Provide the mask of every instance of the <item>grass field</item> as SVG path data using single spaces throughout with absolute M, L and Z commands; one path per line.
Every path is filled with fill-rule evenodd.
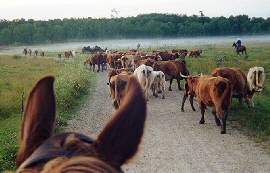
M 40 78 L 46 75 L 53 75 L 56 77 L 55 86 L 57 101 L 57 122 L 56 131 L 61 131 L 67 124 L 67 120 L 70 119 L 70 116 L 82 102 L 84 97 L 88 95 L 88 89 L 94 82 L 95 78 L 89 70 L 90 69 L 83 66 L 83 62 L 86 57 L 80 56 L 74 61 L 62 61 L 50 59 L 30 58 L 23 56 L 13 55 L 15 56 L 0 56 L 0 64 L 1 68 L 0 79 L 1 77 L 0 86 L 0 95 L 2 99 L 0 101 L 0 128 L 1 126 L 0 135 L 0 171 L 7 170 L 14 170 L 16 167 L 16 160 L 19 143 L 19 132 L 22 119 L 22 95 L 24 95 L 24 105 L 31 89 L 37 81 Z
M 90 86 L 94 87 L 95 76 L 87 67 L 83 66 L 83 62 L 87 57 L 87 55 L 78 55 L 75 61 L 34 58 L 29 58 L 19 55 L 9 55 L 11 56 L 0 55 L 0 62 L 1 71 L 0 76 L 0 94 L 1 98 L 0 101 L 0 171 L 7 170 L 14 170 L 19 144 L 19 133 L 22 114 L 21 115 L 22 101 L 22 94 L 24 94 L 24 104 L 31 88 L 40 77 L 48 74 L 52 74 L 56 76 L 55 86 L 57 101 L 57 131 L 61 131 L 67 125 L 67 121 L 84 99 L 88 94 L 88 89 Z M 227 45 L 221 44 L 196 45 L 185 47 L 189 50 L 203 49 L 203 52 L 199 58 L 195 58 L 187 57 L 186 60 L 189 71 L 194 75 L 201 73 L 206 74 L 210 74 L 212 70 L 218 67 L 238 67 L 243 69 L 246 75 L 250 67 L 259 66 L 263 66 L 266 70 L 270 70 L 270 42 L 264 42 L 256 44 L 246 44 L 247 50 L 247 55 L 236 55 L 235 49 Z M 239 107 L 239 103 L 233 99 L 233 106 L 229 116 L 229 121 L 234 122 L 234 126 L 242 130 L 247 135 L 253 138 L 258 144 L 262 144 L 263 147 L 270 151 L 269 137 L 270 137 L 270 96 L 268 88 L 270 84 L 270 73 L 267 73 L 265 84 L 267 87 L 260 93 L 255 93 L 255 108 L 249 110 L 245 104 Z M 169 47 L 156 47 L 151 49 L 166 50 L 170 51 L 176 47 L 171 46 Z M 57 57 L 57 52 L 48 52 L 46 56 Z M 152 52 L 148 49 L 142 49 L 142 52 Z

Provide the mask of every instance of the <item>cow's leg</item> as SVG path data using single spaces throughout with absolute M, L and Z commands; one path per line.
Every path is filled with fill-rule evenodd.
M 194 96 L 192 93 L 190 96 L 189 102 L 190 100 L 190 104 L 191 106 L 193 111 L 196 111 L 193 104 Z
M 155 84 L 152 84 L 151 87 L 152 93 L 153 91 L 153 96 L 158 97 L 158 95 L 156 91 L 157 89 L 155 88 L 157 88 Z
M 182 101 L 181 111 L 184 112 L 184 105 L 186 100 L 188 96 L 188 93 L 186 92 L 184 92 L 184 95 Z
M 160 83 L 159 83 L 157 87 L 158 89 L 157 93 L 162 93 L 163 91 L 163 89 Z
M 165 99 L 165 85 L 163 84 L 163 85 L 159 87 L 161 87 L 162 95 L 162 99 Z
M 205 108 L 204 110 L 205 106 L 204 103 L 200 102 L 201 115 L 201 119 L 199 123 L 200 124 L 204 124 L 205 120 L 204 119 Z
M 93 66 L 93 65 L 90 61 L 89 63 L 90 71 L 91 69 Z
M 173 79 L 170 79 L 169 91 L 172 91 L 171 84 L 172 86 Z
M 221 126 L 221 123 L 219 118 L 217 117 L 216 113 L 216 109 L 215 107 L 212 111 L 213 116 L 214 114 L 216 124 L 217 126 Z
M 225 134 L 226 132 L 226 124 L 227 114 L 226 112 L 226 117 L 222 117 L 222 121 L 221 130 L 221 134 Z
M 177 82 L 179 91 L 180 90 L 182 90 L 181 86 L 180 85 L 180 79 L 178 77 Z
M 97 72 L 101 71 L 100 70 L 100 64 L 97 64 L 98 68 Z

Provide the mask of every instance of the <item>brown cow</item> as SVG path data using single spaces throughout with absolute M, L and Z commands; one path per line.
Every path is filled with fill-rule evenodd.
M 153 55 L 160 56 L 161 57 L 163 61 L 174 60 L 179 57 L 179 54 L 172 54 L 167 51 L 163 52 L 158 52 L 155 54 Z
M 73 55 L 72 51 L 68 51 L 64 52 L 64 54 L 67 60 L 68 58 L 69 60 L 70 55 L 73 59 Z
M 188 53 L 187 49 L 174 49 L 173 48 L 172 53 L 179 53 L 179 57 L 180 56 L 186 57 L 186 56 Z
M 100 65 L 102 68 L 101 67 L 102 71 L 102 73 L 106 65 L 107 57 L 108 56 L 106 56 L 102 53 L 97 53 L 99 54 L 94 54 L 90 55 L 90 56 L 84 63 L 84 64 L 89 63 L 91 69 L 92 67 L 94 72 L 95 70 L 95 65 L 99 66 L 98 67 L 97 72 L 101 71 L 100 70 Z
M 249 107 L 254 107 L 254 99 L 253 101 L 254 95 L 254 90 L 250 90 L 249 85 L 248 87 L 247 77 L 242 69 L 238 68 L 229 68 L 226 67 L 222 68 L 217 68 L 212 71 L 212 76 L 220 76 L 226 78 L 231 82 L 232 86 L 232 97 L 234 98 L 238 98 L 241 105 L 242 101 L 243 97 Z
M 44 58 L 44 52 L 40 52 L 40 56 Z
M 188 83 L 190 93 L 194 92 L 196 95 L 200 106 L 201 112 L 202 118 L 201 116 L 200 124 L 204 124 L 205 120 L 204 119 L 205 107 L 211 107 L 213 108 L 212 112 L 215 117 L 215 119 L 217 126 L 221 126 L 221 134 L 225 134 L 226 132 L 226 122 L 229 110 L 231 108 L 232 98 L 232 86 L 228 79 L 218 76 L 219 77 L 214 77 L 209 75 L 205 75 L 199 78 L 190 76 L 186 78 Z M 222 120 L 222 124 L 221 125 L 220 119 Z
M 148 65 L 146 66 L 151 66 L 152 67 L 156 61 L 154 59 L 148 58 L 146 59 L 138 60 L 136 66 L 137 67 L 138 67 L 143 64 Z
M 56 116 L 56 104 L 55 95 L 53 87 L 54 80 L 54 76 L 48 76 L 41 79 L 35 86 L 30 93 L 27 104 L 21 128 L 21 146 L 18 155 L 17 164 L 18 168 L 17 172 L 52 172 L 56 173 L 63 172 L 123 172 L 120 167 L 133 157 L 137 152 L 143 135 L 146 117 L 146 102 L 140 85 L 134 76 L 130 76 L 126 90 L 127 90 L 125 99 L 110 121 L 106 125 L 96 139 L 92 137 L 81 133 L 73 132 L 66 132 L 53 135 Z
M 191 55 L 191 57 L 195 56 L 196 57 L 200 56 L 200 55 L 202 52 L 202 50 L 192 50 L 191 52 L 190 50 L 189 58 Z
M 110 96 L 112 97 L 113 101 L 113 105 L 116 110 L 122 103 L 125 95 L 125 88 L 126 88 L 129 77 L 132 73 L 127 69 L 121 69 L 119 70 L 114 70 L 110 71 L 108 75 L 109 81 L 107 84 L 109 85 L 110 91 Z
M 167 81 L 170 80 L 169 91 L 172 91 L 172 89 L 171 87 L 173 79 L 176 79 L 178 84 L 178 89 L 181 90 L 182 90 L 181 86 L 180 85 L 180 80 L 184 79 L 180 76 L 180 71 L 183 75 L 187 75 L 186 76 L 190 74 L 186 66 L 186 62 L 183 60 L 172 60 L 168 61 L 157 61 L 153 66 L 154 70 L 157 71 L 162 71 L 165 75 L 165 77 Z
M 107 61 L 111 69 L 112 68 L 117 69 L 121 69 L 122 67 L 121 62 L 121 58 L 123 54 L 121 53 L 113 53 L 115 54 L 111 54 L 107 56 Z

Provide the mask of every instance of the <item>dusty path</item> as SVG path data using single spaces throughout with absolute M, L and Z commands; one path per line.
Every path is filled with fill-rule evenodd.
M 189 172 L 235 172 L 239 173 L 250 172 L 259 173 L 266 172 L 270 172 L 270 154 L 267 154 L 264 150 L 259 147 L 252 141 L 248 139 L 237 130 L 227 126 L 227 134 L 221 135 L 220 128 L 215 125 L 214 119 L 209 109 L 206 113 L 206 121 L 204 125 L 199 125 L 200 113 L 197 102 L 195 104 L 196 112 L 193 112 L 188 102 L 185 106 L 185 113 L 181 112 L 180 105 L 182 100 L 183 92 L 176 89 L 176 84 L 173 88 L 173 91 L 168 92 L 168 84 L 166 87 L 166 99 L 156 98 L 149 94 L 148 111 L 148 115 L 144 137 L 138 154 L 130 163 L 123 166 L 124 172 L 130 173 L 147 172 L 145 173 Z M 97 74 L 98 81 L 97 82 L 98 90 L 94 91 L 89 101 L 76 115 L 73 120 L 69 121 L 70 126 L 69 130 L 78 131 L 90 134 L 93 133 L 98 134 L 115 111 L 112 106 L 112 101 L 109 95 L 109 90 L 106 84 L 107 80 L 107 72 Z

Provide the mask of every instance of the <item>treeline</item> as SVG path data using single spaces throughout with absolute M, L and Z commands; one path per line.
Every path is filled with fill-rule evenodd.
M 83 18 L 57 19 L 45 21 L 40 20 L 36 21 L 32 19 L 26 20 L 22 18 L 10 21 L 6 20 L 0 20 L 0 45 L 22 45 L 48 43 L 58 43 L 76 40 L 103 39 L 137 38 L 179 37 L 212 36 L 241 35 L 255 35 L 270 34 L 270 18 L 251 18 L 246 15 L 231 16 L 228 18 L 222 16 L 212 18 L 204 16 L 201 17 L 196 15 L 191 16 L 172 14 L 162 14 L 154 13 L 152 14 L 143 14 L 135 17 L 119 18 L 114 18 L 110 19 L 106 18 L 97 19 L 87 18 Z

